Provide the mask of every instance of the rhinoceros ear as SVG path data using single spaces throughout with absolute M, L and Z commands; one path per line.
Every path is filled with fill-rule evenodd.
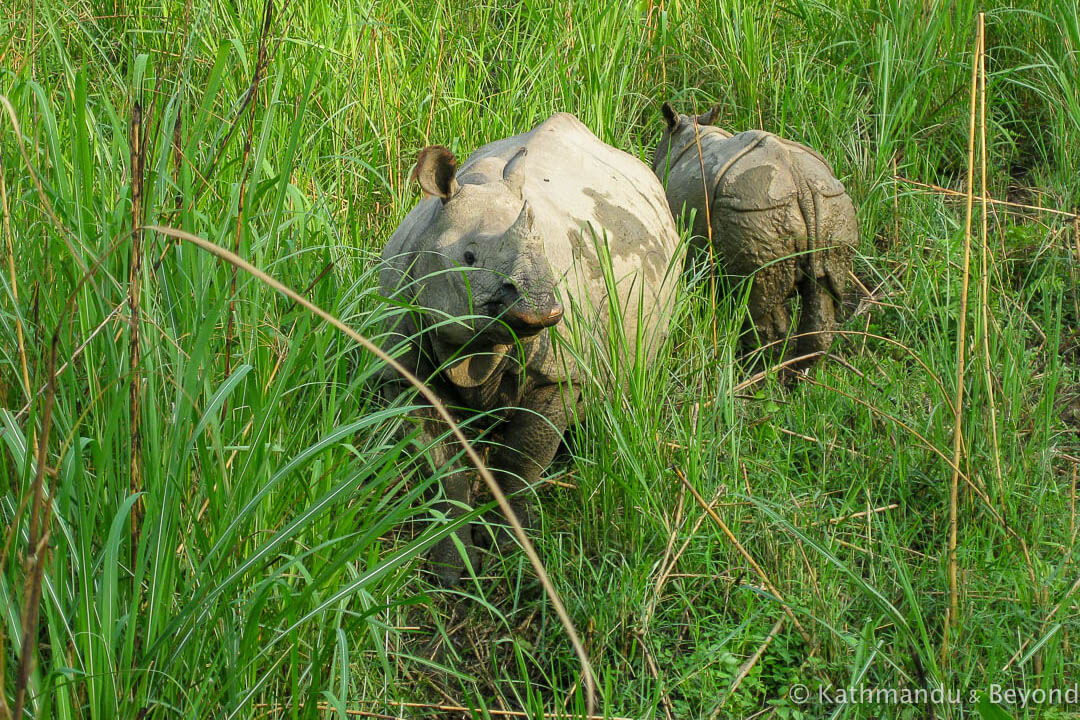
M 435 145 L 424 148 L 419 154 L 416 165 L 412 175 L 427 195 L 438 197 L 445 203 L 457 192 L 458 186 L 455 176 L 457 167 L 456 158 L 450 150 L 442 146 Z
M 712 125 L 719 115 L 720 109 L 720 105 L 716 104 L 708 111 L 698 117 L 698 125 Z
M 520 198 L 525 177 L 525 173 L 521 166 L 521 162 L 527 153 L 527 147 L 523 146 L 511 158 L 504 167 L 502 175 L 504 181 L 510 190 L 515 192 Z
M 670 103 L 665 101 L 662 105 L 661 111 L 666 123 L 668 129 L 674 131 L 679 123 L 679 116 L 678 114 Z

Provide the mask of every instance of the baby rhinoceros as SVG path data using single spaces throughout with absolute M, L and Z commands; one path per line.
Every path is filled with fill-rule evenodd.
M 802 300 L 793 357 L 811 356 L 797 365 L 807 367 L 830 348 L 842 308 L 841 299 L 859 239 L 854 205 L 824 158 L 810 148 L 757 129 L 733 135 L 713 125 L 718 108 L 696 118 L 679 114 L 666 102 L 662 108 L 666 126 L 654 156 L 653 169 L 665 182 L 667 198 L 674 215 L 695 210 L 690 254 L 697 263 L 715 255 L 716 271 L 736 279 L 752 278 L 748 309 L 759 342 L 766 346 L 785 341 L 791 325 L 791 298 L 797 294 Z M 710 223 L 713 254 L 709 251 Z
M 422 378 L 461 419 L 494 421 L 495 443 L 487 462 L 518 516 L 528 528 L 532 519 L 529 489 L 553 460 L 566 428 L 575 418 L 585 375 L 583 346 L 602 346 L 613 321 L 623 324 L 625 361 L 648 356 L 666 329 L 674 285 L 682 267 L 679 238 L 659 181 L 643 162 L 598 140 L 575 116 L 557 113 L 530 131 L 479 147 L 459 168 L 449 149 L 435 145 L 420 152 L 414 175 L 426 195 L 397 228 L 384 250 L 380 272 L 380 293 L 411 308 L 392 317 L 381 345 Z M 418 428 L 418 443 L 435 469 L 448 464 L 460 450 L 431 408 L 420 407 L 405 426 L 408 433 Z M 460 518 L 471 501 L 471 472 L 446 472 L 438 508 L 448 519 Z M 436 573 L 445 585 L 457 584 L 465 563 L 450 535 L 431 551 Z M 393 397 L 410 389 L 389 368 L 383 376 L 383 395 Z M 474 566 L 478 555 L 469 525 L 454 531 Z

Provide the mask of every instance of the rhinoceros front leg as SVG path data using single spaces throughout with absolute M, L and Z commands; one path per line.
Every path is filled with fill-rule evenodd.
M 424 452 L 416 457 L 413 462 L 420 469 L 434 473 L 440 468 L 445 468 L 459 448 L 455 439 L 445 437 L 448 426 L 433 408 L 425 407 L 410 412 L 410 422 L 403 423 L 402 432 L 409 433 L 416 432 L 414 439 L 418 448 Z M 466 556 L 473 568 L 478 568 L 478 552 L 472 541 L 472 529 L 467 523 L 440 541 L 430 552 L 429 557 L 433 571 L 444 586 L 451 587 L 458 583 L 465 566 L 462 556 L 452 537 L 457 536 L 465 550 Z M 460 468 L 449 468 L 441 478 L 441 486 L 433 490 L 439 495 L 434 508 L 451 522 L 465 514 L 472 501 L 471 482 L 472 474 Z
M 568 409 L 559 386 L 549 385 L 538 388 L 525 397 L 517 410 L 507 423 L 502 434 L 502 442 L 494 449 L 490 461 L 490 467 L 515 514 L 525 528 L 533 528 L 534 520 L 532 490 L 554 458 L 568 424 Z M 497 537 L 499 546 L 504 546 L 510 539 L 509 532 L 501 532 Z

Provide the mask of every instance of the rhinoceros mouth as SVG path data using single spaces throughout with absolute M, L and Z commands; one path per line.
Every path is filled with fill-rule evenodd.
M 508 306 L 498 302 L 493 302 L 488 305 L 489 314 L 494 318 L 503 322 L 519 336 L 526 336 L 533 335 L 560 322 L 564 313 L 563 308 L 557 303 L 541 308 L 532 308 L 518 303 Z
M 539 330 L 554 326 L 560 321 L 563 315 L 563 309 L 558 305 L 543 309 L 531 309 L 512 307 L 505 312 L 504 317 L 509 320 L 512 327 L 517 326 L 524 328 L 535 328 Z

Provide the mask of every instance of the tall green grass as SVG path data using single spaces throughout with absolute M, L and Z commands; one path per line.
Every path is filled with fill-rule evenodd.
M 583 712 L 578 663 L 523 556 L 509 555 L 455 592 L 433 587 L 420 569 L 424 550 L 448 529 L 433 522 L 427 491 L 440 478 L 400 472 L 412 450 L 393 433 L 409 401 L 387 409 L 371 396 L 376 360 L 259 282 L 233 271 L 197 249 L 148 232 L 142 242 L 139 385 L 142 471 L 136 496 L 130 486 L 131 117 L 138 102 L 145 122 L 144 222 L 187 230 L 238 253 L 369 336 L 387 309 L 376 296 L 375 262 L 382 245 L 418 197 L 407 177 L 417 149 L 441 142 L 462 157 L 482 143 L 525 129 L 556 111 L 574 112 L 604 140 L 645 158 L 660 131 L 658 101 L 671 98 L 684 110 L 721 103 L 720 123 L 731 129 L 762 127 L 815 146 L 831 161 L 858 205 L 863 240 L 854 271 L 871 296 L 856 289 L 836 355 L 796 388 L 742 382 L 760 365 L 736 352 L 745 303 L 736 294 L 713 303 L 705 287 L 687 283 L 674 310 L 674 331 L 652 365 L 628 376 L 622 393 L 591 391 L 589 408 L 539 494 L 544 514 L 537 546 L 592 656 L 605 713 L 637 717 L 807 717 L 926 717 L 929 708 L 799 705 L 788 694 L 794 683 L 920 688 L 1060 687 L 1076 682 L 1076 428 L 1061 417 L 1080 392 L 1076 229 L 1066 217 L 998 205 L 991 218 L 990 349 L 1003 477 L 996 477 L 981 353 L 971 345 L 963 470 L 978 490 L 961 489 L 961 609 L 946 663 L 938 656 L 946 600 L 946 519 L 951 443 L 963 204 L 892 176 L 963 191 L 967 162 L 967 88 L 977 11 L 986 11 L 991 195 L 1065 211 L 1080 206 L 1080 14 L 1062 0 L 1014 4 L 786 1 L 541 3 L 276 2 L 265 36 L 262 4 L 193 0 L 111 5 L 15 0 L 0 19 L 0 89 L 15 117 L 1 111 L 0 154 L 11 236 L 0 237 L 0 513 L 5 541 L 1 567 L 3 717 L 16 703 L 23 646 L 33 653 L 25 713 L 37 717 L 345 717 L 350 709 L 419 717 L 405 701 L 515 710 Z M 25 643 L 32 502 L 47 397 L 53 401 L 42 476 L 51 512 L 36 634 Z M 679 472 L 709 501 L 779 590 L 812 642 L 787 621 L 732 693 L 735 676 L 785 613 L 779 602 L 678 480 Z M 1009 708 L 1014 717 L 1066 717 L 1078 708 Z M 938 717 L 968 717 L 968 704 L 933 708 Z M 50 351 L 63 371 L 46 391 Z M 681 548 L 678 561 L 656 593 L 665 566 Z

